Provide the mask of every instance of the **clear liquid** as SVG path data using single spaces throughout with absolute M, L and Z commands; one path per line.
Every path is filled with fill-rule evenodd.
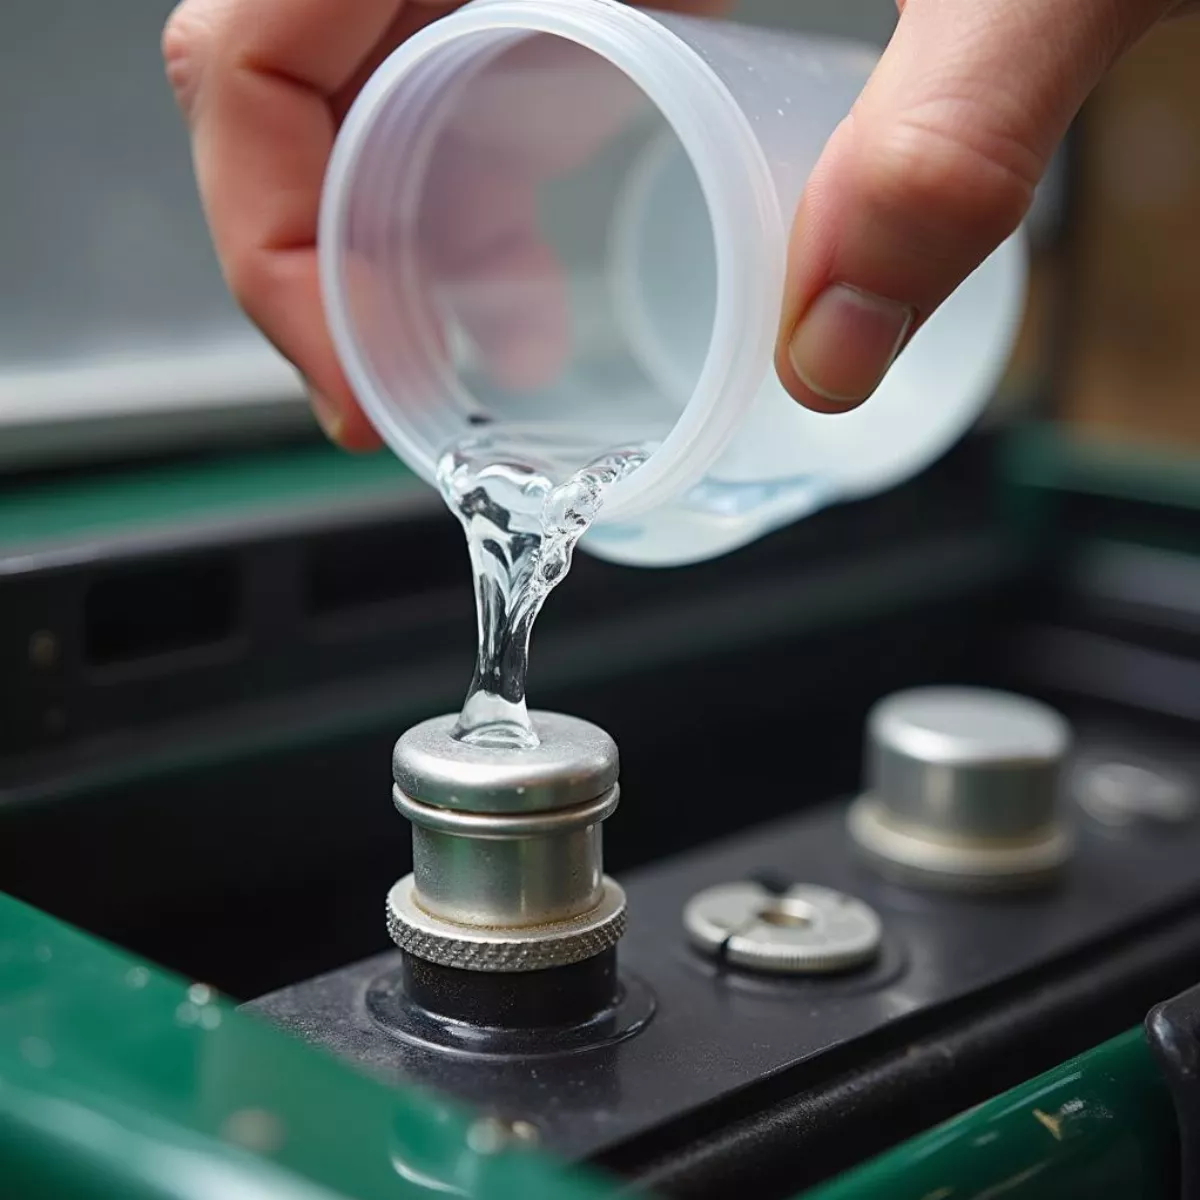
M 582 451 L 577 439 L 536 436 L 497 427 L 458 442 L 439 462 L 438 481 L 443 498 L 462 523 L 468 542 L 477 609 L 478 651 L 474 677 L 453 734 L 468 742 L 509 748 L 530 748 L 539 744 L 525 700 L 530 639 L 534 623 L 548 594 L 568 575 L 575 546 L 599 513 L 606 490 L 645 461 L 650 451 L 644 446 Z M 581 470 L 567 464 L 588 461 Z

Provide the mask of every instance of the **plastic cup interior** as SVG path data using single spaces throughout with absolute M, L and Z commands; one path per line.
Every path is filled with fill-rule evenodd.
M 430 480 L 441 452 L 473 429 L 513 430 L 557 448 L 555 467 L 571 471 L 617 445 L 658 446 L 694 407 L 717 342 L 762 341 L 760 329 L 740 330 L 721 230 L 714 230 L 713 179 L 725 157 L 712 153 L 700 170 L 674 125 L 628 74 L 592 49 L 555 34 L 496 28 L 432 42 L 438 22 L 401 51 L 404 71 L 379 71 L 355 104 L 335 150 L 322 216 L 322 274 L 329 314 L 351 382 L 373 422 L 395 451 Z M 998 379 L 1011 343 L 1024 283 L 1024 253 L 1014 238 L 989 259 L 917 335 L 871 400 L 855 412 L 830 416 L 804 411 L 786 396 L 764 353 L 751 385 L 727 400 L 737 409 L 736 430 L 699 485 L 684 496 L 692 558 L 732 547 L 815 506 L 888 487 L 940 455 L 968 426 Z M 782 260 L 788 213 L 773 236 L 769 261 Z M 722 527 L 713 535 L 700 527 L 707 514 Z M 646 560 L 681 555 L 655 547 Z
M 703 367 L 712 330 L 716 291 L 712 226 L 688 158 L 661 112 L 625 73 L 589 49 L 554 35 L 507 33 L 461 37 L 410 70 L 405 95 L 382 100 L 360 139 L 344 196 L 337 267 L 338 317 L 353 339 L 352 383 L 387 440 L 427 476 L 442 449 L 472 427 L 521 428 L 560 441 L 577 468 L 613 445 L 656 443 L 675 424 Z M 632 215 L 627 194 L 665 147 L 678 147 L 678 161 L 694 180 L 688 196 L 700 211 L 659 231 L 676 242 L 650 269 L 672 271 L 682 259 L 705 283 L 680 304 L 666 277 L 640 282 L 617 277 L 615 240 L 634 245 L 615 217 Z M 658 318 L 672 328 L 671 387 L 664 388 L 654 345 L 625 308 L 630 289 L 666 310 Z

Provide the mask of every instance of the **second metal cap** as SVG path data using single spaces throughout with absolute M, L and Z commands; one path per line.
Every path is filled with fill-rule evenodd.
M 508 813 L 546 811 L 582 804 L 596 798 L 614 786 L 620 773 L 617 745 L 607 733 L 588 722 L 562 714 L 536 712 L 530 715 L 541 742 L 537 748 L 515 750 L 470 744 L 452 737 L 457 718 L 451 715 L 434 718 L 407 730 L 396 743 L 393 755 L 393 774 L 397 786 L 405 795 L 427 805 L 478 813 Z
M 967 688 L 925 688 L 899 693 L 877 704 L 868 720 L 866 765 L 867 791 L 852 804 L 848 814 L 849 833 L 879 869 L 908 881 L 955 888 L 1019 887 L 1038 883 L 1057 871 L 1071 853 L 1071 833 L 1056 816 L 1057 776 L 1071 736 L 1065 720 L 1047 706 L 1009 693 Z
M 1058 771 L 1070 741 L 1068 723 L 1047 705 L 1013 694 L 982 689 L 935 687 L 901 692 L 878 703 L 868 718 L 866 784 L 893 820 L 958 838 L 1024 838 L 1053 822 Z

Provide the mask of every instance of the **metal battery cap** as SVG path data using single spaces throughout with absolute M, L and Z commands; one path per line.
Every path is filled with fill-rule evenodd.
M 1022 838 L 1054 820 L 1059 769 L 1071 741 L 1068 723 L 1050 707 L 1022 696 L 986 689 L 935 687 L 904 691 L 879 702 L 867 720 L 867 789 L 879 798 L 894 821 L 947 835 L 972 838 Z
M 530 716 L 541 743 L 537 747 L 518 750 L 470 743 L 453 737 L 457 717 L 450 715 L 433 718 L 411 728 L 398 739 L 393 754 L 393 774 L 397 788 L 406 796 L 429 806 L 479 813 L 507 813 L 548 811 L 582 804 L 595 799 L 616 785 L 619 774 L 619 756 L 615 741 L 600 728 L 584 720 L 563 714 L 536 712 Z
M 1056 813 L 1060 770 L 1071 740 L 1069 724 L 1052 708 L 1028 698 L 995 690 L 957 687 L 928 687 L 901 692 L 880 702 L 868 716 L 865 759 L 866 793 L 849 810 L 849 833 L 877 864 L 902 874 L 952 886 L 1003 885 L 1035 880 L 1057 869 L 1070 853 L 1072 839 Z

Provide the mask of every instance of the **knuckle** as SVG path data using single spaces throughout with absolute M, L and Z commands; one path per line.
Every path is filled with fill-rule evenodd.
M 1041 167 L 1035 155 L 1009 136 L 968 134 L 913 113 L 893 123 L 878 144 L 869 149 L 862 183 L 865 200 L 874 217 L 929 251 L 957 260 L 981 258 L 1016 229 L 1030 207 Z
M 221 258 L 221 269 L 227 288 L 246 315 L 256 322 L 260 321 L 264 295 L 270 292 L 273 282 L 266 257 L 250 245 L 227 247 Z
M 211 57 L 215 33 L 211 14 L 201 0 L 182 0 L 170 14 L 165 24 L 161 40 L 161 52 L 168 81 L 185 116 L 191 118 L 206 66 Z

